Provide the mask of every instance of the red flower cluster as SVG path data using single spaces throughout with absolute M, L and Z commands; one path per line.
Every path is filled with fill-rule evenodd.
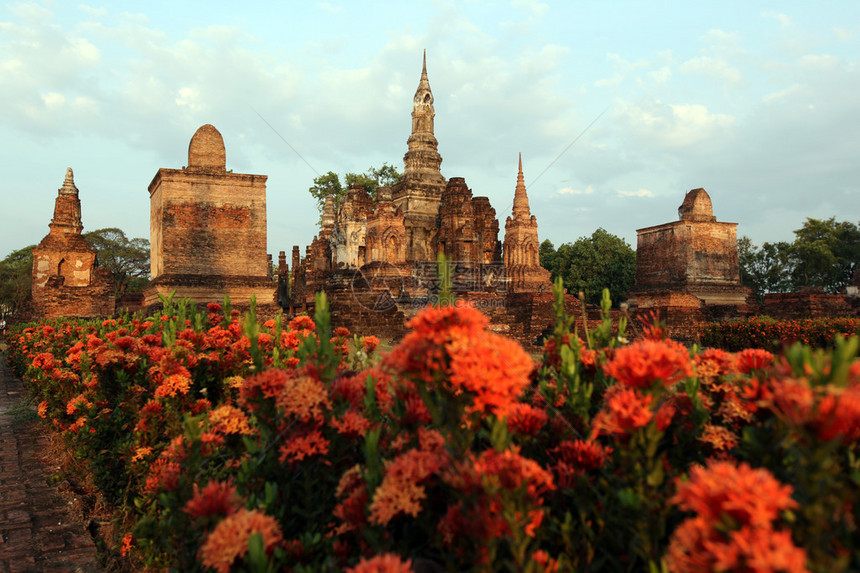
M 792 487 L 779 483 L 767 470 L 750 468 L 746 463 L 736 466 L 729 462 L 712 461 L 707 467 L 692 467 L 689 482 L 677 481 L 678 492 L 670 501 L 684 510 L 695 512 L 695 516 L 683 522 L 672 535 L 666 562 L 672 572 L 734 571 L 800 573 L 806 571 L 806 553 L 793 544 L 790 533 L 775 530 L 773 526 L 782 511 L 797 508 L 798 504 L 791 498 Z
M 613 357 L 604 367 L 605 374 L 632 388 L 647 389 L 657 384 L 668 386 L 694 375 L 688 351 L 682 345 L 670 340 L 659 340 L 643 339 L 616 350 Z

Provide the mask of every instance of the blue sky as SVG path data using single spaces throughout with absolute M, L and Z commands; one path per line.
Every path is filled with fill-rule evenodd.
M 81 194 L 85 230 L 116 226 L 132 237 L 149 237 L 149 184 L 159 167 L 179 168 L 186 164 L 188 142 L 198 126 L 212 122 L 225 137 L 228 169 L 268 176 L 268 240 L 271 254 L 311 242 L 318 214 L 307 190 L 317 173 L 360 171 L 387 162 L 401 168 L 410 128 L 410 112 L 424 48 L 436 107 L 436 131 L 444 176 L 463 176 L 475 195 L 488 195 L 503 227 L 512 205 L 518 151 L 522 153 L 532 211 L 538 218 L 540 236 L 559 245 L 604 228 L 635 245 L 636 229 L 675 220 L 685 191 L 703 186 L 711 195 L 717 220 L 735 222 L 755 242 L 789 240 L 807 217 L 860 220 L 860 2 L 477 1 L 435 2 L 287 2 L 281 6 L 231 2 L 64 3 L 54 2 L 10 3 L 0 7 L 0 155 L 2 162 L 3 223 L 0 227 L 0 256 L 40 240 L 47 232 L 56 192 L 69 165 Z

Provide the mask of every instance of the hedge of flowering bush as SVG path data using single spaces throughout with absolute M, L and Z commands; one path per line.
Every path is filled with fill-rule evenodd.
M 847 337 L 860 335 L 860 318 L 829 318 L 790 320 L 777 320 L 767 317 L 754 317 L 749 319 L 736 320 L 720 323 L 710 323 L 702 330 L 702 345 L 733 351 L 738 351 L 747 348 L 763 348 L 773 352 L 778 352 L 784 347 L 798 342 L 820 348 L 833 347 L 836 335 L 841 335 Z
M 28 327 L 11 336 L 9 360 L 29 384 L 43 419 L 88 466 L 127 533 L 118 547 L 136 567 L 154 570 L 403 572 L 410 571 L 846 571 L 860 568 L 856 518 L 860 509 L 860 365 L 857 338 L 837 342 L 831 353 L 797 345 L 777 357 L 762 349 L 695 352 L 662 337 L 660 327 L 645 328 L 645 338 L 625 343 L 608 322 L 578 339 L 559 299 L 555 331 L 536 361 L 516 343 L 487 330 L 488 319 L 476 310 L 455 305 L 424 309 L 409 323 L 410 333 L 385 356 L 374 356 L 377 340 L 330 328 L 323 296 L 313 319 L 298 316 L 283 329 L 280 320 L 259 324 L 252 312 L 244 317 L 213 304 L 206 315 L 180 304 L 167 304 L 163 316 L 126 318 L 96 323 L 61 322 Z

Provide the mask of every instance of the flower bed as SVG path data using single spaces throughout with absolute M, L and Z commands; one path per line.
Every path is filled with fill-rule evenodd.
M 374 357 L 377 340 L 330 329 L 324 297 L 314 318 L 298 317 L 286 328 L 210 304 L 209 314 L 169 303 L 161 317 L 116 319 L 98 323 L 61 322 L 29 327 L 10 337 L 10 360 L 36 396 L 40 416 L 84 460 L 127 534 L 118 548 L 136 566 L 161 570 L 340 571 L 792 571 L 845 571 L 860 568 L 855 518 L 860 504 L 858 440 L 860 436 L 860 367 L 857 338 L 838 343 L 832 353 L 797 345 L 780 356 L 752 348 L 733 353 L 711 349 L 697 354 L 662 336 L 659 328 L 646 329 L 647 338 L 623 344 L 607 323 L 578 340 L 559 300 L 556 329 L 537 364 L 518 344 L 486 330 L 488 319 L 473 308 L 427 308 L 410 321 L 411 332 L 385 356 Z
M 738 351 L 747 348 L 763 348 L 773 352 L 778 352 L 784 347 L 798 342 L 820 348 L 833 348 L 836 334 L 846 337 L 860 335 L 860 319 L 852 318 L 830 318 L 791 320 L 775 320 L 768 317 L 752 317 L 754 318 L 718 323 L 711 323 L 704 328 L 702 334 L 702 343 L 706 346 L 732 351 Z

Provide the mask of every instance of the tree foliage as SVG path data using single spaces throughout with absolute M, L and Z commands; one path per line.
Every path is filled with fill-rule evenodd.
M 355 185 L 362 185 L 375 201 L 377 189 L 382 186 L 393 186 L 400 177 L 400 173 L 391 165 L 385 163 L 379 168 L 371 166 L 363 173 L 346 173 L 343 178 L 343 184 L 337 173 L 330 171 L 313 179 L 314 184 L 308 189 L 312 196 L 316 199 L 318 208 L 321 212 L 327 197 L 332 196 L 336 208 L 350 186 Z
M 138 238 L 128 239 L 123 231 L 117 228 L 106 228 L 88 232 L 83 235 L 92 248 L 96 250 L 100 266 L 109 269 L 113 275 L 115 296 L 118 298 L 127 293 L 141 292 L 149 281 L 150 269 L 150 245 L 148 239 Z
M 791 274 L 793 267 L 791 255 L 791 244 L 786 242 L 764 243 L 761 248 L 757 248 L 748 237 L 741 237 L 738 241 L 738 252 L 742 283 L 752 288 L 757 299 L 761 302 L 765 293 L 772 292 L 788 292 L 794 289 Z
M 565 287 L 571 293 L 583 292 L 588 303 L 599 304 L 601 300 L 603 289 L 608 288 L 613 302 L 618 303 L 626 298 L 625 293 L 632 288 L 635 278 L 635 252 L 625 240 L 608 232 L 602 228 L 598 228 L 590 237 L 581 237 L 573 243 L 564 243 L 556 249 L 549 240 L 544 240 L 539 249 L 541 265 L 552 273 L 552 280 L 561 277 Z
M 826 220 L 807 218 L 802 227 L 795 231 L 795 240 L 791 242 L 765 243 L 759 248 L 746 237 L 739 238 L 738 247 L 742 283 L 753 288 L 760 301 L 766 293 L 795 291 L 803 287 L 818 287 L 828 293 L 838 293 L 850 283 L 854 274 L 860 266 L 860 227 L 850 222 L 837 222 L 834 216 Z
M 795 231 L 795 240 L 792 246 L 792 253 L 795 265 L 792 277 L 797 285 L 818 286 L 831 293 L 839 292 L 849 284 L 855 271 L 860 263 L 860 228 L 851 222 L 837 222 L 834 216 L 826 220 L 807 218 L 802 228 Z
M 12 252 L 0 262 L 0 317 L 19 311 L 30 294 L 32 281 L 32 251 L 33 245 Z

